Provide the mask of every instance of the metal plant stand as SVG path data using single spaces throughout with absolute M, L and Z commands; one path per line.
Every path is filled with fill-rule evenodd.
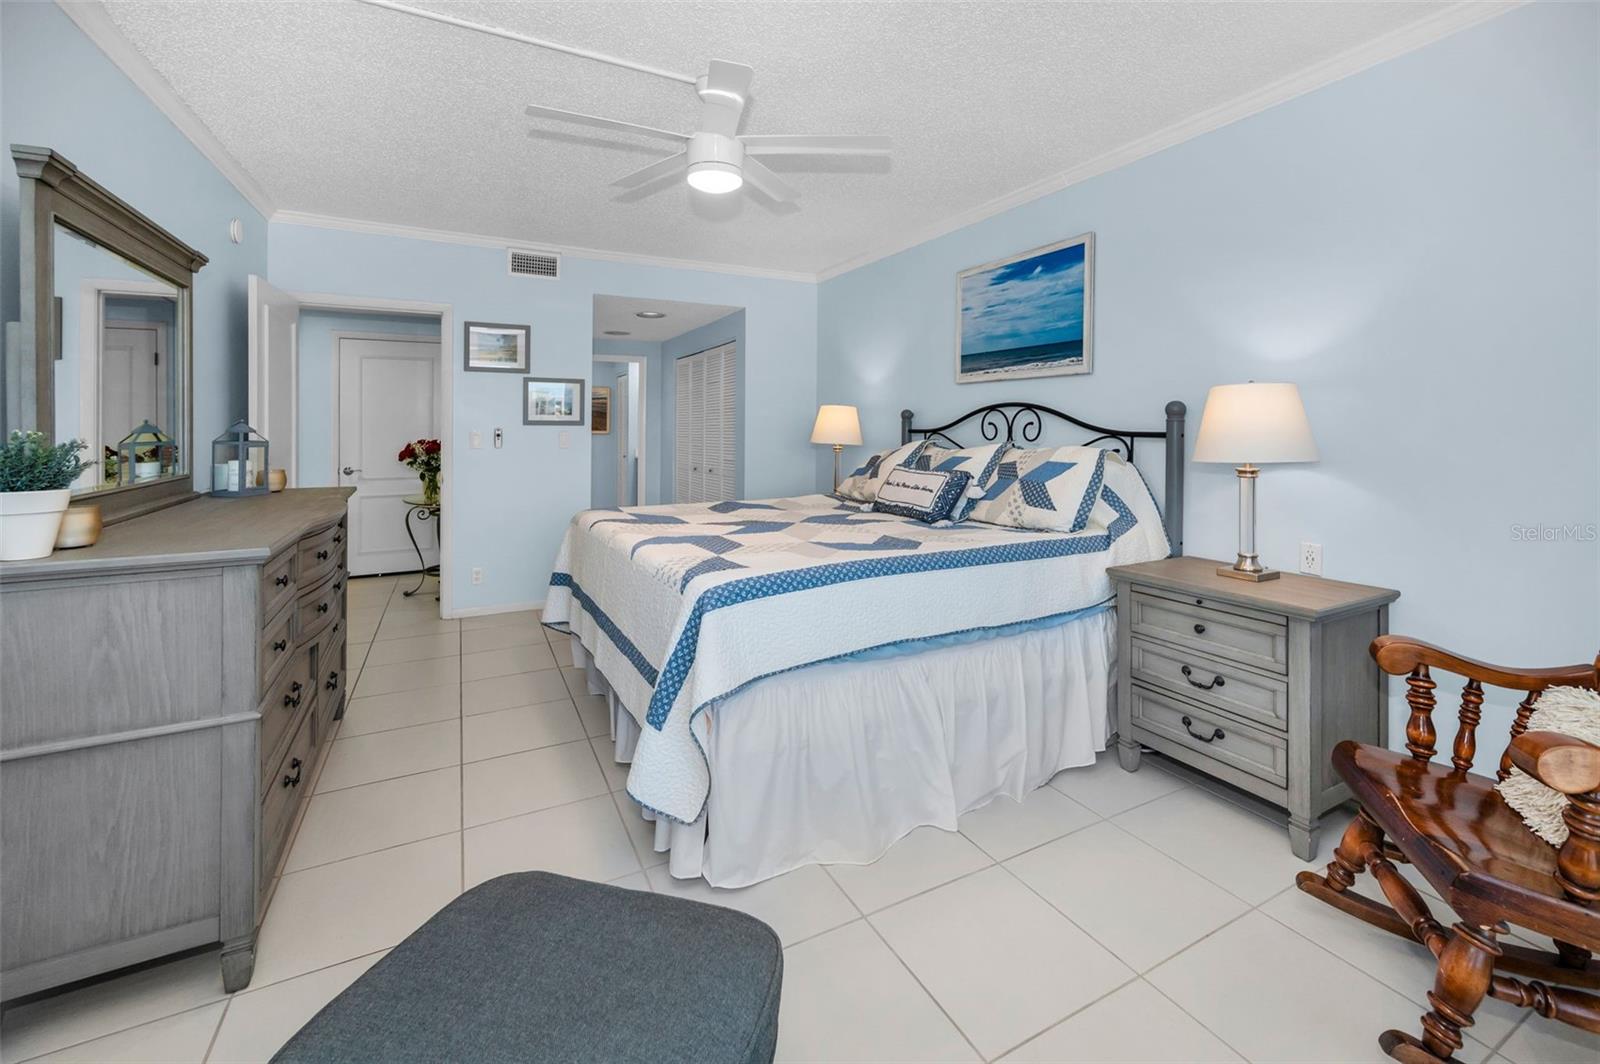
M 439 564 L 427 565 L 423 553 L 415 535 L 412 523 L 413 516 L 420 522 L 435 521 L 440 520 L 441 508 L 440 503 L 427 501 L 421 496 L 413 496 L 402 499 L 409 506 L 404 519 L 408 537 L 417 555 L 421 574 L 418 585 L 412 589 L 402 593 L 404 597 L 411 597 L 420 592 L 429 576 L 438 577 L 440 572 Z

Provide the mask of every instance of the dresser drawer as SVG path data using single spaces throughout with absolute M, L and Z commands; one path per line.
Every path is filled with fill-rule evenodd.
M 302 643 L 309 643 L 329 624 L 343 616 L 343 605 L 346 577 L 342 570 L 329 574 L 321 584 L 301 596 L 298 605 L 298 637 Z
M 1281 787 L 1287 786 L 1287 743 L 1284 736 L 1244 725 L 1234 718 L 1136 684 L 1132 688 L 1131 719 L 1136 731 L 1162 738 L 1199 756 L 1182 760 L 1216 761 Z
M 259 600 L 261 605 L 260 620 L 264 623 L 275 615 L 280 608 L 295 597 L 297 591 L 295 573 L 297 557 L 297 548 L 292 546 L 280 551 L 262 567 Z
M 310 648 L 303 646 L 294 653 L 289 663 L 281 672 L 260 705 L 260 758 L 263 771 L 280 756 L 280 747 L 315 695 Z
M 1130 640 L 1130 666 L 1132 678 L 1154 687 L 1164 688 L 1206 705 L 1224 710 L 1279 731 L 1287 730 L 1288 685 L 1285 681 L 1263 676 L 1197 652 L 1187 651 L 1139 637 Z
M 1269 619 L 1271 615 L 1249 615 L 1165 597 L 1134 589 L 1130 597 L 1131 608 L 1130 629 L 1133 634 L 1145 636 L 1196 649 L 1220 658 L 1283 674 L 1287 674 L 1287 626 L 1281 619 Z
M 318 643 L 317 655 L 318 683 L 318 716 L 317 743 L 322 744 L 331 733 L 333 720 L 340 714 L 347 684 L 346 659 L 345 620 L 341 617 L 327 629 Z
M 298 582 L 302 588 L 316 584 L 326 574 L 342 566 L 343 561 L 345 533 L 344 523 L 342 522 L 302 538 L 297 547 Z
M 260 683 L 257 697 L 263 697 L 278 678 L 280 671 L 291 658 L 295 648 L 294 630 L 297 615 L 296 610 L 286 603 L 277 616 L 271 619 L 262 631 L 258 646 L 258 675 Z
M 294 821 L 295 814 L 304 792 L 309 792 L 313 767 L 314 751 L 312 728 L 312 714 L 307 713 L 300 722 L 292 739 L 270 775 L 264 772 L 262 782 L 261 885 L 265 885 L 276 871 Z

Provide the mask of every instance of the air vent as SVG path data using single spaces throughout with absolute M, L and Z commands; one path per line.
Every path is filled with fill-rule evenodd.
M 537 277 L 553 279 L 559 277 L 560 256 L 553 253 L 514 248 L 508 248 L 508 271 L 510 275 Z

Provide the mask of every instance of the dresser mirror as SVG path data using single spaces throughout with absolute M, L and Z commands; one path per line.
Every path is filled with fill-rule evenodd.
M 83 439 L 88 466 L 73 485 L 74 494 L 92 494 L 107 524 L 193 498 L 192 291 L 194 275 L 208 260 L 48 149 L 13 145 L 12 154 L 20 179 L 20 245 L 21 317 L 18 348 L 5 359 L 4 430 L 37 429 L 55 440 Z

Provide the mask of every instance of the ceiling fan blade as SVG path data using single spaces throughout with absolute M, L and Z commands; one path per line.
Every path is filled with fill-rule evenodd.
M 528 105 L 524 111 L 531 117 L 548 118 L 610 130 L 666 138 L 682 142 L 689 139 L 688 135 L 627 122 L 539 105 Z
M 635 188 L 670 174 L 683 170 L 687 165 L 687 152 L 680 152 L 626 175 L 612 183 L 614 187 L 625 188 Z
M 747 99 L 754 72 L 750 66 L 721 60 L 712 60 L 709 65 L 704 91 L 721 94 L 725 93 L 738 97 L 741 102 Z
M 892 147 L 891 138 L 884 136 L 860 135 L 746 135 L 738 138 L 743 144 L 747 155 L 888 155 Z
M 781 204 L 791 202 L 799 197 L 798 191 L 779 178 L 777 174 L 763 164 L 747 155 L 742 164 L 743 177 L 750 185 L 771 199 Z

